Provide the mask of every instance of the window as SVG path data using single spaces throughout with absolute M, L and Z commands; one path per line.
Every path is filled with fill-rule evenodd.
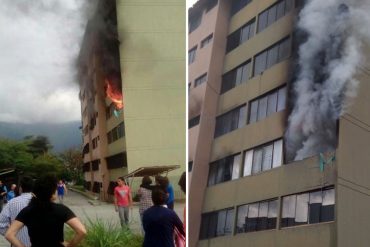
M 253 123 L 261 120 L 273 114 L 274 113 L 281 111 L 285 109 L 286 101 L 286 88 L 285 86 L 281 88 L 268 93 L 267 95 L 261 97 L 254 100 L 249 103 L 250 107 L 248 124 L 249 123 Z
M 276 200 L 271 200 L 249 204 L 243 205 L 238 207 L 237 212 L 237 216 L 236 233 L 240 233 L 258 231 L 266 230 L 271 229 L 275 229 L 277 221 L 277 212 L 278 200 L 274 199 Z
M 195 30 L 200 26 L 202 18 L 202 12 L 198 12 L 196 13 L 195 13 L 189 16 L 189 33 L 193 32 Z
M 98 145 L 99 136 L 93 139 L 92 140 L 92 145 L 93 149 L 95 149 L 99 146 Z
M 276 141 L 268 143 L 253 149 L 249 150 L 244 153 L 244 165 L 243 176 L 247 176 L 265 171 L 281 166 L 283 159 L 282 155 L 283 149 L 283 143 L 281 139 Z
M 207 81 L 207 73 L 204 74 L 196 79 L 195 79 L 194 83 L 194 87 L 196 87 Z
M 115 110 L 115 107 L 113 103 L 112 103 L 107 107 L 106 108 L 106 119 L 110 119 L 113 115 Z
M 258 25 L 257 32 L 260 32 L 275 22 L 279 19 L 287 14 L 292 8 L 292 0 L 283 0 L 278 2 L 261 13 L 259 14 L 258 19 Z
M 240 84 L 246 82 L 249 78 L 250 74 L 251 64 L 249 60 L 241 65 L 229 72 L 224 75 L 222 79 L 221 92 L 221 94 L 226 92 L 230 90 Z
M 100 161 L 98 158 L 97 160 L 93 160 L 92 163 L 92 171 L 96 171 L 100 169 L 99 168 Z
M 201 42 L 201 48 L 202 48 L 211 42 L 213 38 L 213 34 L 212 34 L 208 36 L 203 40 Z
M 206 5 L 206 12 L 210 11 L 210 10 L 216 6 L 218 2 L 218 0 L 208 0 L 207 4 Z
M 200 115 L 198 116 L 197 116 L 189 120 L 188 125 L 188 127 L 189 129 L 199 124 L 200 119 Z
M 228 208 L 230 209 L 226 209 L 213 212 L 204 214 L 202 214 L 202 217 L 200 233 L 200 239 L 206 239 L 215 237 L 220 236 L 230 235 L 232 232 L 233 219 L 234 209 L 232 208 Z
M 226 52 L 229 52 L 237 47 L 254 36 L 255 30 L 255 19 L 251 20 L 253 21 L 250 21 L 246 24 L 231 34 L 227 37 L 227 43 Z
M 264 71 L 288 57 L 290 52 L 290 39 L 289 37 L 282 40 L 275 44 L 271 47 L 266 50 L 255 56 L 254 61 L 254 75 L 256 75 L 260 74 Z
M 107 134 L 108 144 L 109 144 L 125 136 L 124 123 L 122 122 L 110 131 Z
M 216 138 L 227 133 L 232 131 L 238 128 L 240 128 L 246 124 L 246 105 L 243 105 L 230 111 L 216 118 L 216 124 L 214 137 Z
M 232 3 L 231 12 L 231 16 L 237 13 L 238 12 L 248 4 L 253 1 L 251 0 L 233 0 Z
M 196 45 L 195 47 L 191 49 L 188 53 L 188 64 L 190 64 L 194 62 L 195 60 L 196 53 L 197 47 Z
M 82 169 L 83 172 L 86 172 L 90 171 L 90 163 L 88 162 L 89 163 L 84 163 Z
M 208 185 L 210 186 L 216 184 L 236 179 L 240 177 L 241 154 L 236 154 L 219 160 L 211 163 L 210 166 L 208 181 Z
M 191 172 L 193 167 L 193 161 L 189 161 L 191 162 L 188 162 L 188 172 Z
M 334 219 L 335 196 L 335 192 L 334 188 L 331 187 L 322 189 L 283 197 L 281 227 L 288 227 L 306 224 L 312 224 L 324 222 L 333 221 Z

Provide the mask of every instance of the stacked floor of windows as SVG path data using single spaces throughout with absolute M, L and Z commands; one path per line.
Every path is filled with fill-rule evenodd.
M 216 138 L 230 132 L 243 126 L 246 124 L 246 116 L 247 118 L 246 109 L 246 105 L 242 105 L 216 118 L 216 124 L 214 137 Z
M 232 233 L 234 213 L 234 209 L 232 208 L 227 208 L 229 209 L 225 209 L 209 213 L 202 214 L 201 226 L 200 233 L 200 239 L 206 239 L 215 237 L 220 236 L 230 235 Z
M 334 221 L 335 209 L 335 191 L 333 187 L 329 187 L 323 189 L 311 191 L 307 192 L 283 197 L 282 202 L 282 208 L 281 227 L 290 227 L 300 225 Z
M 257 33 L 258 33 L 265 29 L 269 26 L 271 25 L 282 17 L 286 15 L 289 11 L 293 9 L 293 0 L 281 0 L 276 3 L 258 15 L 258 20 Z
M 107 133 L 108 144 L 112 143 L 121 138 L 124 136 L 125 136 L 124 124 L 122 121 L 120 124 Z
M 260 74 L 274 65 L 280 62 L 289 57 L 291 48 L 291 41 L 290 37 L 287 37 L 276 43 L 267 49 L 255 56 L 254 61 L 254 67 L 253 74 L 256 75 Z
M 258 231 L 273 229 L 276 229 L 277 224 L 278 206 L 278 199 L 263 201 L 250 204 L 243 205 L 238 207 L 237 212 L 237 216 L 236 233 L 242 233 Z
M 335 220 L 335 190 L 333 186 L 330 186 L 302 193 L 265 200 L 236 206 L 216 211 L 202 214 L 200 234 L 200 239 L 206 239 L 233 234 L 233 229 L 235 234 L 269 230 L 275 229 L 277 231 L 282 230 L 287 227 L 291 227 L 303 225 L 327 222 L 331 222 Z M 234 224 L 234 212 L 235 208 L 237 213 L 236 217 L 236 221 Z

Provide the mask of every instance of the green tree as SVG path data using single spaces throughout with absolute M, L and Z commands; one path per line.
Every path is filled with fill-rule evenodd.
M 63 173 L 63 178 L 68 179 L 68 178 L 72 180 L 77 183 L 81 181 L 83 178 L 83 174 L 82 170 L 83 162 L 82 153 L 81 149 L 77 148 L 69 148 L 60 154 L 59 156 L 63 163 L 65 170 L 64 175 Z

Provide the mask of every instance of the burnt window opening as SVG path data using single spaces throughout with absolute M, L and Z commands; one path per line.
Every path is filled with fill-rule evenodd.
M 200 121 L 200 115 L 197 116 L 189 120 L 188 124 L 188 128 L 191 129 L 193 127 L 198 125 Z
M 122 153 L 124 152 L 117 154 L 112 156 L 106 157 L 107 165 L 107 167 L 110 171 L 110 169 L 114 169 L 123 167 L 127 167 L 127 158 L 126 153 Z

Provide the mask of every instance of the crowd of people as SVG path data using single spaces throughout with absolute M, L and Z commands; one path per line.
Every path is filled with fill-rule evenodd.
M 79 219 L 68 207 L 63 204 L 67 188 L 62 180 L 57 181 L 54 176 L 47 175 L 35 180 L 28 177 L 22 177 L 18 192 L 16 184 L 11 184 L 9 192 L 0 180 L 0 233 L 10 242 L 12 247 L 39 247 L 43 246 L 58 247 L 73 247 L 78 245 L 86 234 L 86 229 Z M 155 179 L 155 184 L 152 184 L 152 179 L 148 176 L 143 177 L 140 187 L 137 193 L 139 200 L 139 212 L 144 240 L 143 247 L 185 247 L 185 208 L 182 222 L 174 210 L 174 190 L 167 177 L 157 175 Z M 115 209 L 119 216 L 121 226 L 126 229 L 130 226 L 129 212 L 133 204 L 132 191 L 121 176 L 117 181 L 117 185 L 114 189 L 114 201 Z M 66 242 L 64 238 L 64 224 L 69 225 L 74 232 L 73 238 Z M 184 171 L 178 183 L 181 189 L 186 193 L 186 175 Z M 59 203 L 55 202 L 59 199 Z
M 144 234 L 144 247 L 180 247 L 185 246 L 185 207 L 184 210 L 184 224 L 174 211 L 174 192 L 173 187 L 169 182 L 168 178 L 159 175 L 155 177 L 155 184 L 152 184 L 152 179 L 148 176 L 144 176 L 137 194 L 139 197 L 139 211 L 143 234 Z M 128 228 L 129 226 L 129 211 L 133 201 L 130 187 L 125 182 L 124 178 L 121 177 L 117 179 L 117 185 L 114 190 L 114 200 L 115 208 L 119 215 L 121 226 Z M 179 181 L 179 185 L 185 194 L 186 191 L 186 175 L 184 171 Z

